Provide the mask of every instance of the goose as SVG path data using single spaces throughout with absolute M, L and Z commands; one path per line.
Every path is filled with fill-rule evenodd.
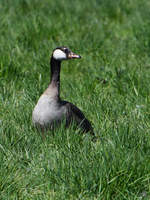
M 40 97 L 35 107 L 34 108 L 32 115 L 32 119 L 34 126 L 43 131 L 42 132 L 46 131 L 44 130 L 52 129 L 56 126 L 59 125 L 65 118 L 66 127 L 67 127 L 74 121 L 77 126 L 81 129 L 83 133 L 88 133 L 88 132 L 93 135 L 94 135 L 93 129 L 90 122 L 89 121 L 85 116 L 81 110 L 73 104 L 69 102 L 60 99 L 60 78 L 61 62 L 64 60 L 74 59 L 78 59 L 82 57 L 81 56 L 72 52 L 68 47 L 62 46 L 63 47 L 58 47 L 53 50 L 50 60 L 50 71 L 51 69 L 50 83 L 48 87 Z

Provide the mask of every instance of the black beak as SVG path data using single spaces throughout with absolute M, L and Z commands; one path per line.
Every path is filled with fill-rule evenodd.
M 72 52 L 69 52 L 68 57 L 68 59 L 77 59 L 81 58 L 81 56 Z

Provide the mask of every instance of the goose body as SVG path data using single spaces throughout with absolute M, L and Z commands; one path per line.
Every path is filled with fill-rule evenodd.
M 49 86 L 41 96 L 38 101 L 34 109 L 32 114 L 32 118 L 33 124 L 37 127 L 41 128 L 42 130 L 47 129 L 52 129 L 54 125 L 54 124 L 59 125 L 64 118 L 66 122 L 66 126 L 69 126 L 74 120 L 78 126 L 82 128 L 83 132 L 90 132 L 94 136 L 93 129 L 90 123 L 85 117 L 81 110 L 71 103 L 61 100 L 60 95 L 60 75 L 61 61 L 64 60 L 76 58 L 80 58 L 80 56 L 76 54 L 71 51 L 66 47 L 58 47 L 53 51 L 50 62 L 51 70 L 51 80 Z
M 33 112 L 33 122 L 38 125 L 48 127 L 49 125 L 49 127 L 54 123 L 52 122 L 57 122 L 61 121 L 66 114 L 66 107 L 62 106 L 58 106 L 60 105 L 53 99 L 48 97 L 50 96 L 43 94 L 38 101 Z

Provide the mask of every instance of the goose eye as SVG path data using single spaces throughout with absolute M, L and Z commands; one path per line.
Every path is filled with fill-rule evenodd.
M 68 49 L 65 49 L 64 52 L 67 53 L 68 53 Z

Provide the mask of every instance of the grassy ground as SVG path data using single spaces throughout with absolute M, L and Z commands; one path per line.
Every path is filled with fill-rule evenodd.
M 12 200 L 17 199 L 43 199 L 88 199 L 109 199 L 126 199 L 130 200 L 141 199 L 150 199 L 150 89 L 149 85 L 150 77 L 150 2 L 146 0 L 99 0 L 95 1 L 65 0 L 41 0 L 2 0 L 0 4 L 0 132 L 0 199 Z M 80 60 L 67 61 L 63 63 L 61 74 L 61 97 L 73 103 L 83 110 L 85 114 L 92 123 L 95 131 L 102 139 L 93 144 L 90 137 L 75 134 L 72 128 L 65 130 L 63 125 L 53 133 L 49 132 L 44 142 L 32 125 L 31 118 L 33 108 L 37 100 L 49 83 L 49 58 L 53 48 L 61 45 L 66 45 L 84 58 Z

